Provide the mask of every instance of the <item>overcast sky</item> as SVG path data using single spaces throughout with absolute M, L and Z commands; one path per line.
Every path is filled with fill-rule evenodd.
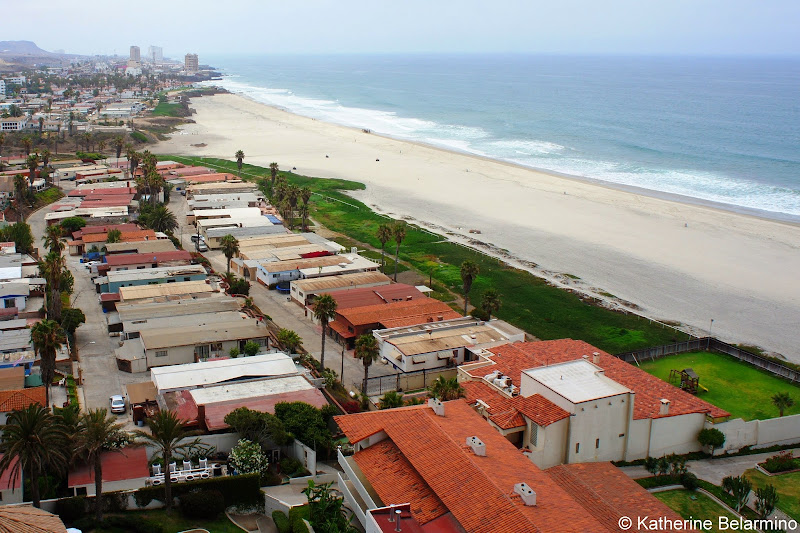
M 109 0 L 97 3 L 68 2 L 64 0 L 2 0 L 0 11 L 4 22 L 0 40 L 32 40 L 45 50 L 63 49 L 69 53 L 127 55 L 129 45 L 140 45 L 144 56 L 148 45 L 162 45 L 165 56 L 177 58 L 188 52 L 203 54 L 240 53 L 328 53 L 477 52 L 747 55 L 800 55 L 800 1 L 796 0 L 530 0 L 229 0 Z

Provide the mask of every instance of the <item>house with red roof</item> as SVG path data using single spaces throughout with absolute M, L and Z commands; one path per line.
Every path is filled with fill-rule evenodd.
M 148 464 L 147 452 L 145 447 L 135 447 L 103 452 L 101 457 L 103 492 L 138 489 L 144 487 L 150 474 Z M 76 496 L 84 495 L 95 496 L 95 483 L 94 466 L 84 463 L 78 463 L 68 474 L 68 486 Z
M 45 386 L 0 391 L 0 425 L 5 425 L 10 411 L 25 409 L 31 405 L 36 404 L 46 407 L 46 401 Z
M 353 446 L 354 454 L 348 457 L 339 450 L 338 458 L 341 468 L 338 484 L 347 505 L 367 532 L 392 531 L 398 526 L 401 531 L 441 533 L 548 532 L 619 532 L 622 517 L 632 517 L 635 525 L 638 516 L 675 521 L 681 519 L 678 515 L 610 463 L 570 464 L 542 470 L 530 461 L 462 399 L 443 403 L 432 399 L 428 405 L 377 411 L 334 417 L 337 423 Z
M 632 460 L 701 450 L 696 437 L 702 429 L 731 416 L 727 412 L 583 341 L 562 339 L 553 341 L 521 342 L 501 345 L 485 349 L 477 355 L 479 361 L 459 366 L 458 378 L 465 390 L 467 400 L 494 428 L 541 468 L 562 464 L 607 461 Z

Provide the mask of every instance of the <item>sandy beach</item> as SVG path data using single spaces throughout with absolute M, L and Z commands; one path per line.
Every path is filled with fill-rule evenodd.
M 640 307 L 643 314 L 657 319 L 684 322 L 699 334 L 706 334 L 711 326 L 712 334 L 728 342 L 755 344 L 800 364 L 800 225 L 771 220 L 624 191 L 589 182 L 557 176 L 491 160 L 392 139 L 287 113 L 236 95 L 227 94 L 193 99 L 195 123 L 182 126 L 181 131 L 155 148 L 155 152 L 233 159 L 235 151 L 242 148 L 247 163 L 266 166 L 276 160 L 282 169 L 296 167 L 298 173 L 313 176 L 346 178 L 366 183 L 368 188 L 357 197 L 378 211 L 462 236 L 462 240 L 473 238 L 506 250 L 518 260 L 536 263 L 540 274 L 588 290 L 603 291 Z M 559 272 L 581 277 L 577 283 Z M 481 235 L 469 235 L 468 229 L 480 229 Z

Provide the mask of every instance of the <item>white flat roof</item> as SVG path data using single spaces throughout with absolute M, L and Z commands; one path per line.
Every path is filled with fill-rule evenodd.
M 293 375 L 297 373 L 296 367 L 290 356 L 280 352 L 238 358 L 151 368 L 151 378 L 158 391 L 165 391 L 200 387 L 247 377 L 261 377 L 270 376 Z
M 575 404 L 631 392 L 629 389 L 605 376 L 601 368 L 585 360 L 578 360 L 531 369 L 522 372 L 555 392 Z
M 304 377 L 297 375 L 292 375 L 254 381 L 229 383 L 213 386 L 195 389 L 190 393 L 197 405 L 205 405 L 220 402 L 238 400 L 263 396 L 268 396 L 315 388 Z

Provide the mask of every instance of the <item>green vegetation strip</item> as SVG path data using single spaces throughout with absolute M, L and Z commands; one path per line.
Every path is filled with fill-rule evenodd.
M 668 382 L 671 369 L 682 370 L 690 367 L 700 376 L 699 384 L 707 389 L 707 393 L 701 389 L 697 396 L 731 413 L 733 418 L 741 417 L 746 420 L 777 418 L 779 412 L 770 399 L 777 393 L 785 392 L 795 399 L 795 405 L 785 410 L 784 415 L 800 413 L 800 387 L 725 354 L 706 352 L 692 352 L 683 354 L 673 355 L 652 361 L 643 362 L 640 368 Z
M 177 510 L 168 515 L 165 510 L 149 510 L 147 511 L 131 511 L 126 513 L 106 516 L 123 516 L 127 518 L 132 518 L 146 526 L 151 526 L 153 531 L 159 530 L 165 533 L 176 533 L 199 528 L 215 533 L 242 533 L 242 529 L 235 525 L 224 515 L 214 520 L 205 521 L 196 519 L 190 519 L 183 517 Z M 89 533 L 127 533 L 131 531 L 128 526 L 105 526 L 85 531 Z
M 710 520 L 713 525 L 712 529 L 703 530 L 715 532 L 721 531 L 718 527 L 720 516 L 726 516 L 732 521 L 738 518 L 734 514 L 722 507 L 716 502 L 703 493 L 690 491 L 683 489 L 671 490 L 652 494 L 685 519 L 691 519 Z
M 583 301 L 573 293 L 557 288 L 527 272 L 513 268 L 474 250 L 446 241 L 442 237 L 410 225 L 400 249 L 400 259 L 415 269 L 426 279 L 432 276 L 434 281 L 457 294 L 461 293 L 460 264 L 468 259 L 478 264 L 480 271 L 470 293 L 471 301 L 477 303 L 488 288 L 495 288 L 501 294 L 502 308 L 495 315 L 542 339 L 573 338 L 583 340 L 611 353 L 618 353 L 688 339 L 686 335 L 634 315 L 611 311 Z M 311 209 L 312 217 L 333 231 L 341 233 L 358 242 L 380 249 L 380 244 L 375 236 L 378 225 L 393 221 L 376 213 L 364 204 L 348 196 L 344 192 L 365 189 L 364 184 L 346 180 L 308 177 L 281 171 L 290 184 L 310 187 L 314 193 Z M 235 161 L 196 157 L 166 156 L 173 160 L 194 165 L 211 165 L 239 175 Z M 243 178 L 268 186 L 270 169 L 245 164 L 242 170 Z M 394 255 L 394 242 L 387 243 L 387 255 Z
M 789 473 L 771 476 L 767 476 L 755 469 L 751 469 L 744 473 L 745 477 L 751 481 L 754 491 L 758 488 L 762 488 L 770 484 L 774 486 L 778 493 L 779 497 L 777 507 L 785 512 L 792 518 L 800 521 L 800 472 Z

